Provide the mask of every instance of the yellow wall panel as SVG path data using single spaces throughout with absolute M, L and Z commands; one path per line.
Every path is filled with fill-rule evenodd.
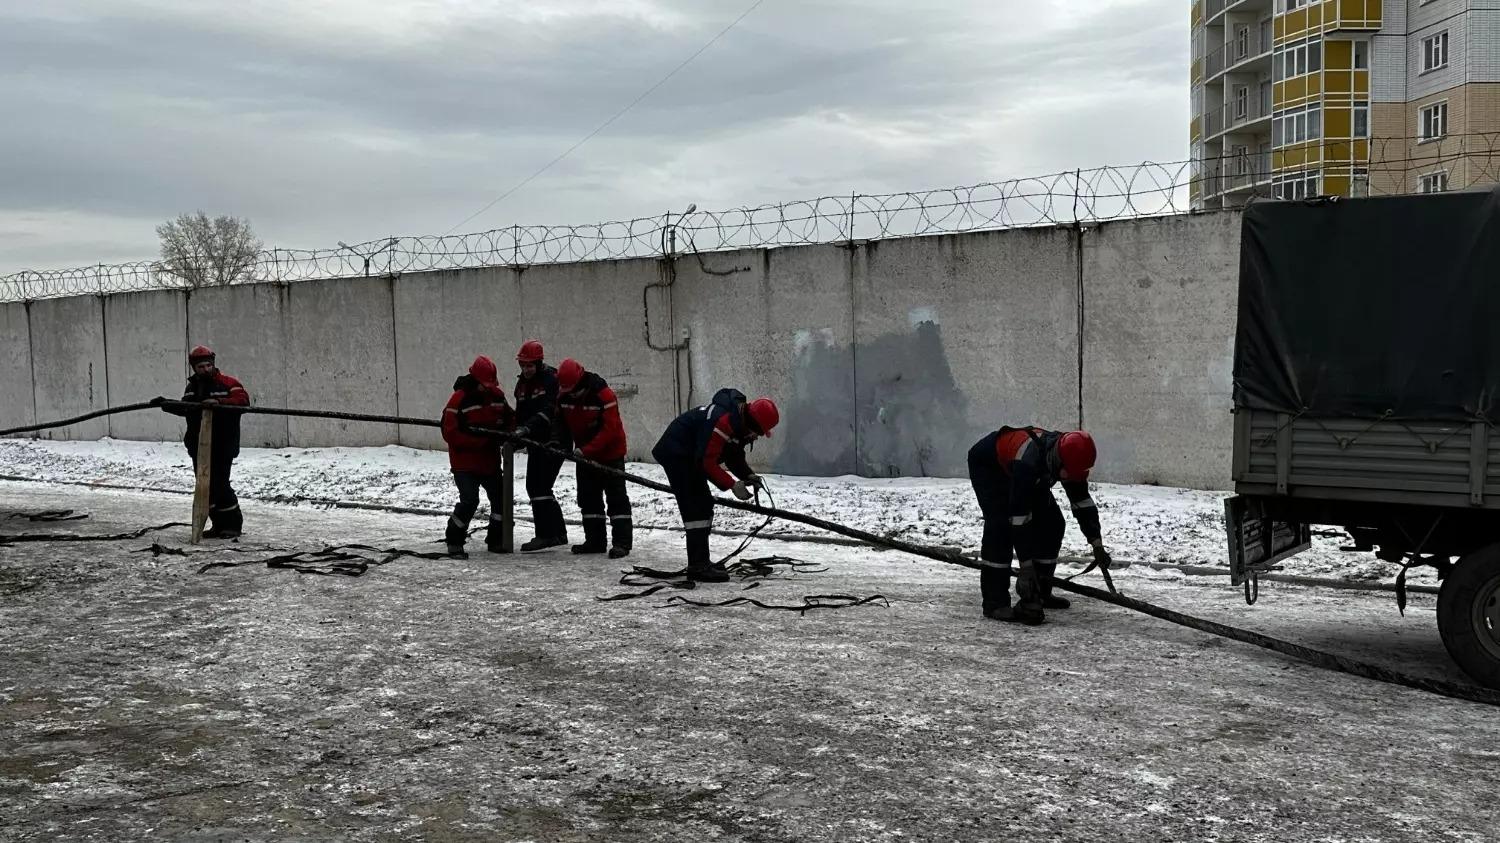
M 1310 74 L 1306 79 L 1308 97 L 1321 93 L 1322 89 L 1322 78 L 1321 74 Z
M 1343 138 L 1351 136 L 1352 119 L 1350 110 L 1346 108 L 1329 108 L 1325 106 L 1323 113 L 1324 132 L 1327 137 L 1334 138 Z
M 1351 162 L 1353 149 L 1351 141 L 1330 141 L 1324 143 L 1322 156 L 1325 161 L 1334 162 Z
M 1333 196 L 1347 196 L 1349 192 L 1349 180 L 1348 176 L 1330 176 L 1325 174 L 1322 180 L 1322 194 Z
M 1364 139 L 1354 140 L 1352 145 L 1353 151 L 1353 159 L 1360 164 L 1369 160 L 1369 141 Z
M 1353 77 L 1353 93 L 1368 95 L 1369 91 L 1369 70 L 1359 70 L 1354 72 Z
M 1329 40 L 1323 43 L 1323 65 L 1326 70 L 1347 70 L 1352 68 L 1352 42 L 1348 41 Z
M 1324 91 L 1333 94 L 1348 94 L 1352 88 L 1351 74 L 1347 71 L 1331 71 L 1324 74 L 1323 79 Z

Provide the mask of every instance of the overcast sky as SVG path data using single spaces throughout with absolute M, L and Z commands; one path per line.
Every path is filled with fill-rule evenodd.
M 751 6 L 751 0 L 141 0 L 0 0 L 0 272 L 155 257 L 155 224 L 190 209 L 248 217 L 268 246 L 307 248 L 395 235 L 443 233 L 531 174 L 639 95 Z M 768 0 L 677 76 L 553 169 L 460 229 L 471 232 L 519 223 L 591 222 L 657 214 L 693 203 L 714 209 L 857 191 L 869 193 L 960 185 L 1097 165 L 1186 159 L 1188 6 L 1185 0 Z

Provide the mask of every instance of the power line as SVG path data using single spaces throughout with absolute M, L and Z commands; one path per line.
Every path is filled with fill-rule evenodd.
M 549 170 L 632 109 L 685 68 L 765 2 L 765 0 L 756 0 L 747 9 L 695 52 L 633 100 L 555 158 L 473 214 L 456 224 L 443 234 L 449 234 L 487 211 Z

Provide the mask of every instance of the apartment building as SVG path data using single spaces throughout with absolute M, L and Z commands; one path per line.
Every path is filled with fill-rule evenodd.
M 1500 0 L 1191 0 L 1191 200 L 1194 208 L 1234 207 L 1257 195 L 1293 199 L 1311 195 L 1353 196 L 1455 189 L 1500 181 L 1500 159 L 1494 147 L 1500 142 Z

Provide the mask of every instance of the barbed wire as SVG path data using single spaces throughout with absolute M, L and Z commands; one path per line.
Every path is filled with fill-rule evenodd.
M 1246 152 L 1203 159 L 1074 170 L 1035 177 L 907 193 L 845 195 L 718 211 L 702 210 L 586 225 L 514 226 L 469 234 L 396 237 L 315 250 L 273 249 L 259 253 L 252 265 L 235 283 L 286 283 L 333 278 L 393 276 L 416 272 L 658 257 L 677 252 L 676 242 L 699 252 L 835 243 L 1054 225 L 1085 224 L 1186 213 L 1196 208 L 1240 205 L 1254 197 L 1302 198 L 1305 187 L 1279 189 L 1281 182 L 1296 183 L 1299 174 L 1274 165 L 1271 151 Z M 1500 133 L 1481 133 L 1426 140 L 1418 138 L 1370 139 L 1369 164 L 1332 161 L 1326 154 L 1306 167 L 1307 174 L 1336 173 L 1359 177 L 1368 195 L 1390 195 L 1437 189 L 1433 173 L 1443 172 L 1441 189 L 1456 190 L 1500 182 Z M 140 261 L 57 270 L 23 271 L 0 277 L 0 301 L 21 301 L 73 295 L 193 288 L 162 261 Z M 1309 149 L 1347 159 L 1352 140 L 1311 141 Z

